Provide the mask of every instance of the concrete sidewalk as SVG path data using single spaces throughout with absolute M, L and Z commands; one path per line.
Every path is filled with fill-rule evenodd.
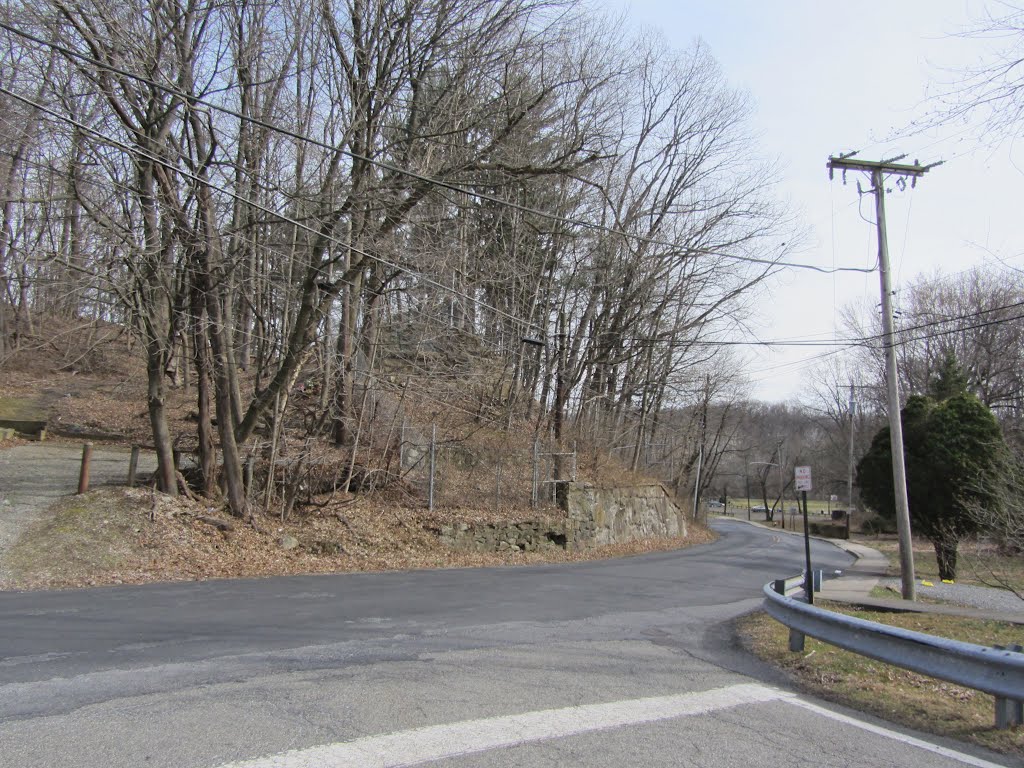
M 860 601 L 869 597 L 870 593 L 878 585 L 879 580 L 887 576 L 889 565 L 887 557 L 882 553 L 870 547 L 844 540 L 824 539 L 853 555 L 857 560 L 839 576 L 823 581 L 819 595 L 823 599 L 845 602 Z

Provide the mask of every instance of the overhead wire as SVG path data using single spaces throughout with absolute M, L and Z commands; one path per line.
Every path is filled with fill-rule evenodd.
M 334 244 L 339 245 L 354 253 L 418 279 L 452 295 L 456 295 L 490 311 L 534 330 L 542 330 L 539 325 L 487 304 L 472 296 L 456 291 L 448 286 L 418 271 L 352 245 L 333 235 L 329 234 L 240 194 L 199 176 L 165 159 L 110 136 L 94 128 L 12 91 L 5 86 L 0 85 L 0 92 L 20 101 L 54 118 L 68 123 L 99 138 L 124 151 L 168 168 L 178 174 L 248 205 L 281 221 L 311 234 L 323 237 Z
M 163 83 L 99 60 L 54 41 L 46 40 L 0 20 L 0 28 L 16 36 L 108 72 L 132 79 L 194 104 L 200 105 L 253 125 L 332 152 L 337 152 L 351 159 L 370 164 L 381 169 L 472 198 L 517 210 L 557 223 L 610 234 L 646 244 L 679 249 L 679 244 L 580 219 L 566 217 L 458 185 L 452 182 L 424 175 L 406 168 L 360 154 L 245 114 Z M 857 267 L 826 268 L 816 265 L 734 254 L 712 249 L 686 248 L 688 252 L 696 255 L 711 256 L 772 267 L 802 269 L 828 274 L 839 272 L 859 272 L 872 271 Z
M 142 82 L 198 104 L 303 142 L 333 151 L 338 151 L 354 159 L 370 163 L 380 168 L 460 194 L 491 202 L 557 222 L 596 230 L 652 244 L 674 247 L 679 245 L 582 220 L 564 217 L 470 189 L 339 148 L 305 135 L 251 117 L 122 69 L 104 63 L 54 42 L 44 40 L 0 21 L 0 27 L 13 34 L 106 70 Z M 339 238 L 329 237 L 332 242 L 352 248 L 353 252 L 415 277 L 446 292 L 460 297 L 507 318 L 539 330 L 539 326 L 481 302 L 477 297 L 455 291 L 450 287 L 427 277 L 418 271 L 341 242 Z M 878 336 L 855 339 L 836 339 L 832 342 L 789 339 L 754 341 L 701 340 L 682 342 L 678 345 L 775 347 L 782 346 L 828 346 L 838 344 L 862 344 Z M 811 265 L 748 257 L 696 248 L 696 253 L 773 266 L 812 270 L 828 273 L 852 272 L 871 273 L 875 268 L 835 267 L 835 256 L 833 252 L 833 269 L 826 269 Z M 206 180 L 201 180 L 177 166 L 170 165 L 176 172 L 189 176 L 276 218 L 306 231 L 318 233 L 314 228 Z M 51 110 L 6 88 L 0 88 L 6 94 L 102 138 L 128 151 L 142 154 L 138 148 L 129 146 L 90 127 Z M 924 327 L 951 321 L 941 320 L 915 327 Z M 148 160 L 164 163 L 160 157 L 151 156 Z M 973 327 L 985 327 L 1008 319 L 983 324 Z
M 283 222 L 315 235 L 323 234 L 319 230 L 207 179 L 203 179 L 167 159 L 128 144 L 105 133 L 0 85 L 1 92 L 57 120 L 65 122 L 126 152 L 166 167 L 183 176 L 255 208 Z M 343 242 L 338 238 L 328 234 L 327 239 L 381 264 L 417 278 L 446 292 L 534 330 L 545 331 L 540 326 L 480 301 L 477 297 L 456 290 L 417 271 Z M 780 340 L 760 342 L 723 341 L 694 341 L 679 343 L 679 347 L 698 345 L 703 346 L 825 346 L 823 342 L 814 343 L 797 340 Z M 433 317 L 421 312 L 423 317 Z M 38 166 L 50 170 L 49 166 Z

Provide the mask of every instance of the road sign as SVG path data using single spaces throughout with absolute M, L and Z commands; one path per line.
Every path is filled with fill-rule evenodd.
M 812 478 L 810 466 L 797 466 L 795 469 L 795 482 L 797 491 L 808 491 L 812 490 Z

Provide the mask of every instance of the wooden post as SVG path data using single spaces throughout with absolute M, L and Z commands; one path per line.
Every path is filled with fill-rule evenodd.
M 133 487 L 135 486 L 138 463 L 141 449 L 140 446 L 133 446 L 131 452 L 128 471 L 127 482 L 127 487 Z
M 82 494 L 87 492 L 89 487 L 89 479 L 92 443 L 88 442 L 83 444 L 79 481 L 77 493 Z

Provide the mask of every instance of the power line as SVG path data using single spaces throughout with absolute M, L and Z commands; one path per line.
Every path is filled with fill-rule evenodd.
M 239 112 L 140 75 L 100 61 L 53 41 L 48 41 L 0 20 L 0 28 L 14 35 L 105 71 L 132 79 L 183 99 L 192 104 L 197 104 L 301 142 L 344 155 L 351 159 L 370 164 L 381 169 L 469 197 L 507 207 L 557 223 L 615 235 L 642 243 L 675 249 L 679 244 L 641 235 L 583 220 L 565 217 L 467 188 L 451 182 L 427 176 L 387 162 L 371 158 Z M 685 250 L 694 255 L 711 256 L 766 266 L 809 270 L 827 274 L 846 272 L 864 273 L 874 270 L 857 267 L 822 267 L 815 265 L 731 254 L 709 249 L 691 247 Z
M 167 167 L 184 176 L 249 205 L 281 221 L 313 234 L 322 235 L 317 229 L 221 186 L 200 178 L 165 159 L 129 145 L 81 122 L 14 92 L 0 85 L 0 92 L 91 134 L 127 152 Z M 688 348 L 692 346 L 717 347 L 841 347 L 870 346 L 871 342 L 884 339 L 885 333 L 868 336 L 818 341 L 807 339 L 748 340 L 726 340 L 700 339 L 675 341 L 665 345 L 671 348 Z M 484 302 L 473 296 L 456 290 L 415 270 L 348 244 L 328 234 L 327 239 L 358 254 L 434 286 L 453 296 L 464 299 L 496 314 L 543 333 L 542 327 Z M 900 329 L 899 333 L 933 327 L 995 312 L 1024 306 L 1022 301 L 957 316 L 939 319 Z M 946 330 L 933 334 L 897 340 L 897 345 L 969 330 L 974 330 L 1024 318 L 1020 315 L 970 326 Z M 623 340 L 638 344 L 663 344 L 669 340 L 650 337 L 635 337 Z M 587 339 L 595 339 L 593 335 L 581 335 Z
M 283 222 L 314 235 L 324 237 L 331 242 L 382 265 L 414 277 L 448 293 L 465 299 L 528 328 L 543 331 L 540 326 L 480 301 L 475 297 L 459 292 L 440 282 L 428 277 L 421 272 L 391 261 L 345 242 L 338 238 L 272 209 L 247 197 L 208 180 L 203 179 L 165 159 L 129 145 L 75 119 L 58 113 L 52 109 L 14 92 L 0 85 L 0 92 L 33 107 L 58 120 L 64 121 L 105 141 L 125 151 L 165 167 L 183 176 L 246 204 Z M 343 281 L 350 285 L 351 281 Z

